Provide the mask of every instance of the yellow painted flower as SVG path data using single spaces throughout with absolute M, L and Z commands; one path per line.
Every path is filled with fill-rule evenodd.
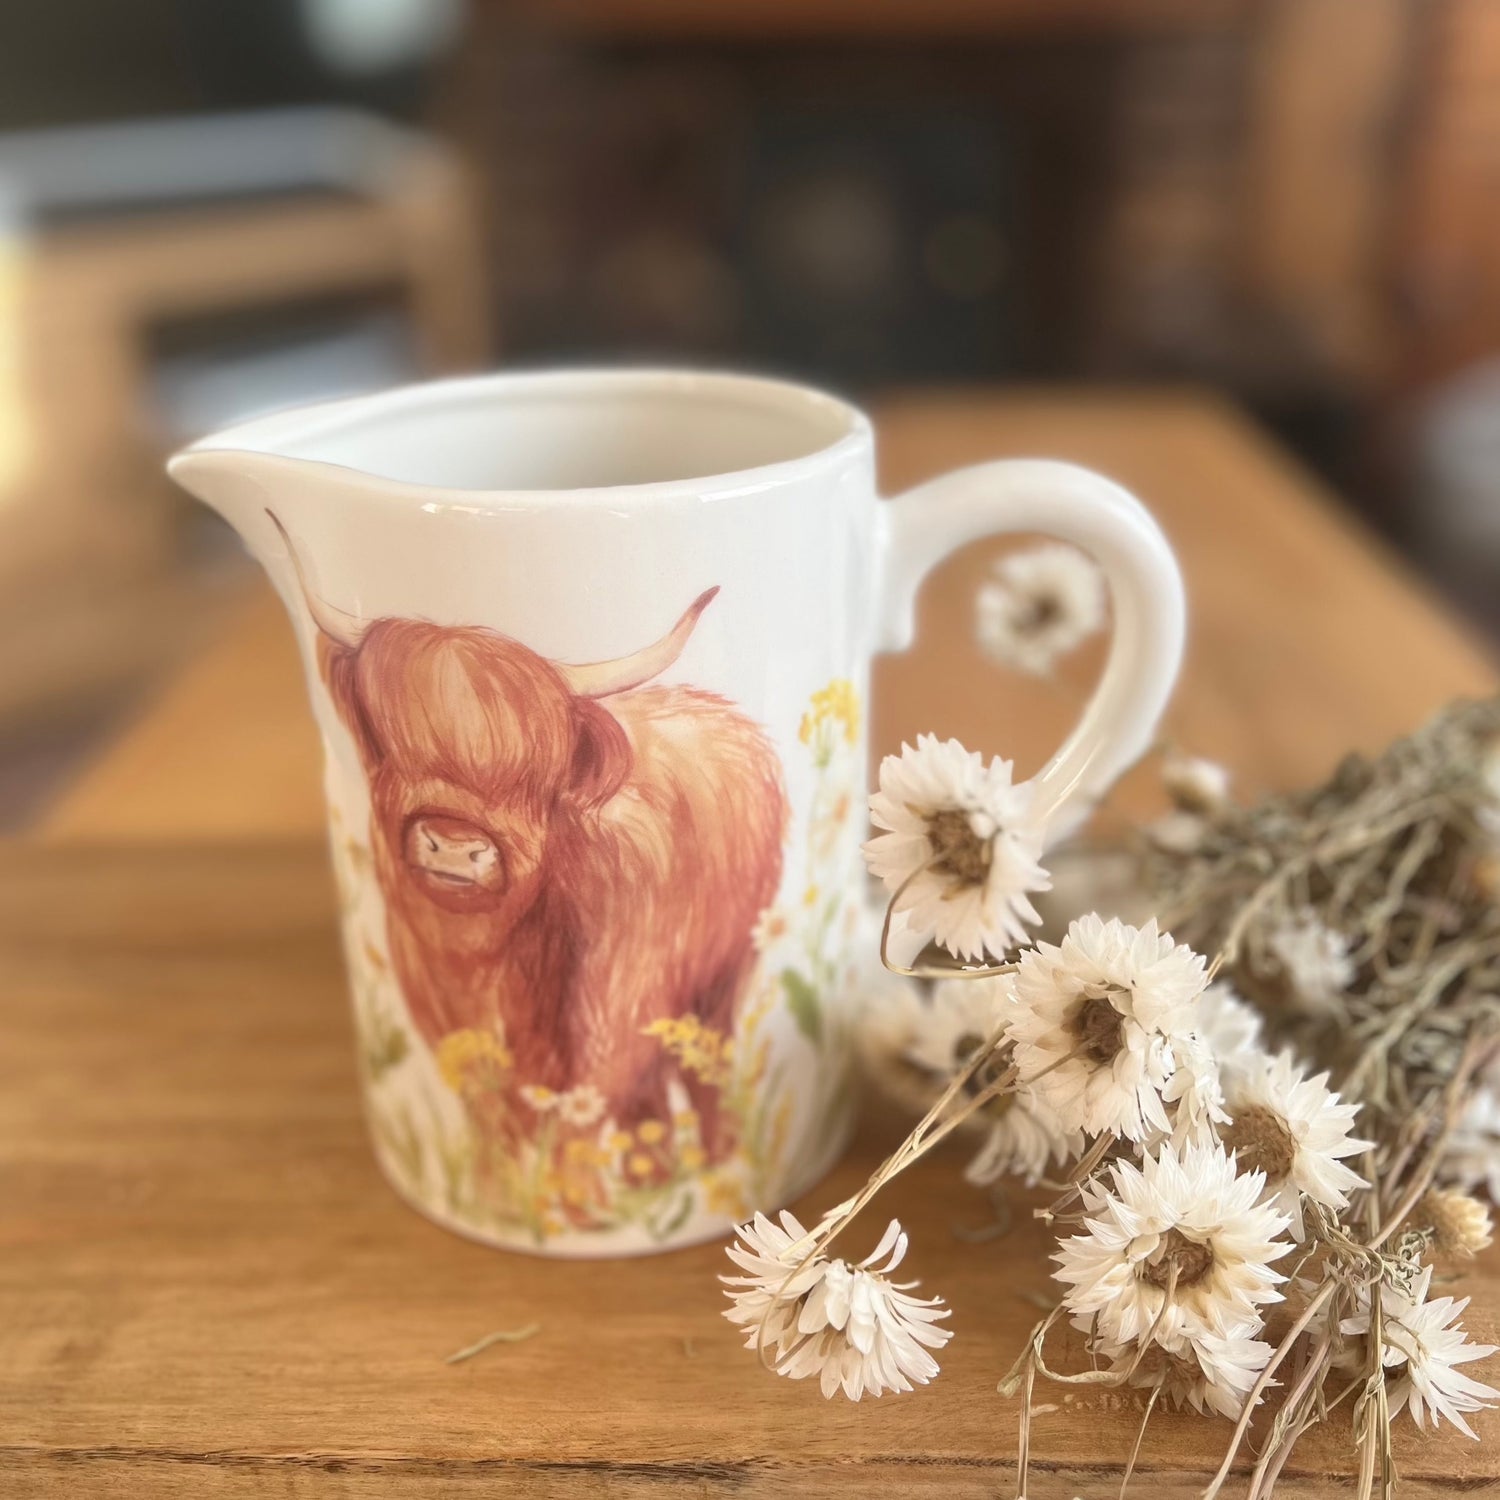
M 660 1120 L 649 1119 L 642 1122 L 637 1129 L 637 1134 L 640 1140 L 647 1144 L 655 1144 L 660 1142 L 666 1137 L 666 1127 Z
M 682 1167 L 689 1171 L 695 1171 L 701 1168 L 707 1159 L 703 1150 L 697 1146 L 687 1145 L 682 1148 L 677 1156 Z
M 748 1208 L 739 1182 L 733 1177 L 721 1171 L 716 1171 L 703 1177 L 703 1189 L 705 1206 L 709 1212 L 723 1216 L 737 1223 L 748 1217 Z
M 689 1108 L 675 1112 L 672 1117 L 673 1125 L 681 1129 L 693 1129 L 699 1124 L 699 1113 L 694 1109 Z
M 675 1020 L 657 1020 L 642 1029 L 645 1033 L 659 1037 L 666 1051 L 676 1057 L 684 1071 L 706 1082 L 720 1086 L 727 1080 L 732 1044 L 719 1032 L 702 1024 L 698 1017 L 689 1015 Z
M 501 1036 L 491 1030 L 463 1029 L 448 1034 L 439 1042 L 436 1052 L 436 1062 L 440 1073 L 450 1089 L 458 1092 L 477 1075 L 482 1078 L 487 1074 L 497 1073 L 510 1068 L 513 1059 Z
M 851 682 L 846 679 L 835 679 L 812 695 L 808 712 L 804 715 L 799 728 L 799 738 L 803 744 L 810 744 L 820 728 L 826 724 L 841 732 L 846 742 L 852 745 L 857 740 L 860 717 L 858 696 Z
M 563 1202 L 572 1207 L 580 1207 L 585 1205 L 591 1196 L 589 1182 L 571 1176 L 563 1184 L 561 1195 Z
M 614 1152 L 624 1152 L 630 1149 L 633 1143 L 633 1138 L 628 1132 L 621 1130 L 615 1130 L 608 1136 L 608 1145 Z
M 802 900 L 803 906 L 809 909 L 817 905 L 820 893 L 817 884 L 810 884 L 804 892 Z
M 626 1166 L 628 1171 L 635 1176 L 642 1177 L 650 1175 L 655 1169 L 656 1164 L 650 1156 L 641 1152 L 635 1152 L 627 1159 Z

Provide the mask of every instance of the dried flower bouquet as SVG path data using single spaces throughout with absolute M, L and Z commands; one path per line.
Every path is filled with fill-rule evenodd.
M 861 1190 L 808 1230 L 789 1214 L 746 1223 L 730 1251 L 729 1315 L 770 1370 L 852 1398 L 907 1390 L 936 1376 L 948 1309 L 892 1279 L 908 1240 L 896 1222 L 856 1265 L 831 1254 L 834 1242 L 890 1180 L 958 1130 L 979 1139 L 966 1175 L 980 1186 L 1011 1177 L 1054 1193 L 1037 1213 L 1056 1233 L 1057 1304 L 1039 1321 L 999 1389 L 1023 1396 L 1017 1494 L 1027 1491 L 1030 1414 L 1036 1381 L 1139 1389 L 1145 1396 L 1140 1440 L 1158 1403 L 1232 1421 L 1209 1500 L 1245 1451 L 1251 1500 L 1267 1497 L 1300 1436 L 1317 1422 L 1351 1420 L 1359 1496 L 1394 1493 L 1391 1424 L 1404 1410 L 1419 1429 L 1447 1423 L 1473 1437 L 1465 1417 L 1500 1398 L 1465 1368 L 1496 1350 L 1470 1341 L 1459 1323 L 1468 1301 L 1432 1292 L 1490 1239 L 1489 1212 L 1473 1192 L 1500 1193 L 1500 701 L 1458 705 L 1375 760 L 1350 757 L 1324 786 L 1239 807 L 1220 766 L 1168 755 L 1161 771 L 1174 811 L 1133 838 L 1136 881 L 1158 916 L 1138 924 L 1092 914 L 1074 920 L 1058 944 L 1030 940 L 1035 896 L 1050 888 L 1031 790 L 1007 764 L 925 736 L 882 764 L 866 858 L 890 893 L 882 956 L 901 949 L 898 973 L 920 947 L 944 951 L 950 978 L 895 990 L 867 1027 L 877 1076 L 926 1107 L 920 1122 Z M 1004 560 L 977 601 L 980 643 L 1010 666 L 1039 675 L 1103 622 L 1102 594 L 1086 560 L 1052 547 Z M 1064 1320 L 1084 1336 L 1088 1366 L 1058 1369 L 1048 1336 Z

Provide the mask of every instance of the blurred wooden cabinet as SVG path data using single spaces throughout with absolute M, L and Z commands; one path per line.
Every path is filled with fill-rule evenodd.
M 1403 338 L 1409 351 L 1403 372 L 1406 384 L 1420 386 L 1445 376 L 1476 358 L 1500 352 L 1500 7 L 1491 0 L 1431 0 L 1416 57 L 1410 107 L 1410 132 L 1404 146 L 1403 190 L 1390 222 L 1398 256 L 1396 282 Z
M 450 153 L 409 133 L 310 110 L 258 157 L 252 150 L 256 117 L 192 122 L 126 127 L 126 164 L 141 176 L 140 202 L 111 202 L 112 171 L 78 160 L 90 138 L 106 153 L 119 143 L 96 132 L 56 132 L 0 151 L 0 186 L 8 161 L 30 171 L 42 198 L 60 173 L 73 172 L 85 190 L 97 179 L 105 201 L 86 214 L 61 212 L 12 237 L 0 277 L 7 359 L 0 360 L 0 401 L 7 405 L 0 445 L 14 460 L 0 466 L 0 718 L 127 674 L 155 658 L 174 626 L 174 598 L 188 584 L 178 563 L 185 502 L 160 473 L 164 449 L 193 432 L 172 429 L 163 415 L 159 371 L 162 331 L 227 323 L 250 333 L 293 308 L 332 298 L 387 299 L 410 334 L 412 375 L 474 368 L 490 353 L 489 308 L 473 186 Z M 277 187 L 277 167 L 305 158 L 310 168 Z M 217 131 L 222 145 L 222 168 L 202 136 Z M 179 152 L 181 172 L 164 171 L 162 150 Z M 280 394 L 281 402 L 326 392 L 313 389 Z

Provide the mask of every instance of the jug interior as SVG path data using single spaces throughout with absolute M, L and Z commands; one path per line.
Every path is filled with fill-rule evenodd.
M 310 413 L 310 421 L 275 445 L 287 456 L 347 466 L 384 479 L 421 486 L 476 490 L 556 490 L 638 485 L 705 478 L 800 459 L 824 450 L 855 430 L 860 421 L 852 409 L 816 393 L 763 381 L 684 375 L 616 375 L 591 373 L 416 388 L 330 409 L 325 422 Z

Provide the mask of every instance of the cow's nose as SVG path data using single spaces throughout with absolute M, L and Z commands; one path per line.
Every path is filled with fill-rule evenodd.
M 434 881 L 447 885 L 493 889 L 497 887 L 503 874 L 498 846 L 486 831 L 466 820 L 444 815 L 423 815 L 412 820 L 407 826 L 404 851 L 407 864 Z

